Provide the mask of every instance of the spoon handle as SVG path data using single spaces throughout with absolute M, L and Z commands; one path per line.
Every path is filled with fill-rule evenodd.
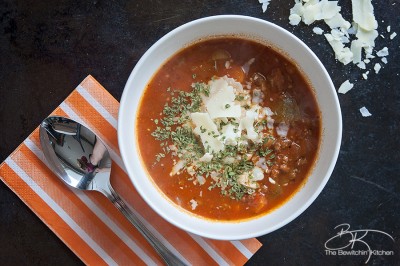
M 108 187 L 109 191 L 100 191 L 107 196 L 107 197 L 122 214 L 131 222 L 146 239 L 153 247 L 167 265 L 182 266 L 187 265 L 183 261 L 176 256 L 148 230 L 145 226 L 135 214 L 128 208 L 126 204 L 121 198 L 115 191 L 109 183 Z

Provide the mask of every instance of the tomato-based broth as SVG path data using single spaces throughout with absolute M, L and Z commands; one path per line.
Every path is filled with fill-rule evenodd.
M 191 213 L 214 220 L 235 221 L 252 218 L 266 213 L 288 200 L 303 184 L 312 168 L 318 152 L 321 135 L 321 119 L 314 93 L 306 79 L 294 64 L 284 56 L 267 45 L 237 37 L 218 37 L 198 42 L 180 51 L 165 62 L 152 78 L 143 94 L 136 122 L 140 155 L 147 170 L 154 182 L 169 199 Z

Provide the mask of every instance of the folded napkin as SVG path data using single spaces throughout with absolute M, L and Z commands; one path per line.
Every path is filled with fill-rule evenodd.
M 135 228 L 119 212 L 106 197 L 97 192 L 85 192 L 70 188 L 49 170 L 40 147 L 38 127 L 0 166 L 0 179 L 15 192 L 52 231 L 86 264 L 95 265 L 133 265 L 164 264 L 152 248 Z M 126 201 L 130 208 L 134 209 L 157 237 L 179 257 L 187 263 L 197 265 L 243 265 L 262 245 L 255 239 L 236 241 L 218 241 L 204 238 L 183 231 L 172 225 L 156 214 L 141 198 L 131 183 L 125 171 L 119 152 L 117 138 L 117 119 L 119 103 L 92 77 L 88 76 L 60 105 L 51 115 L 57 115 L 69 117 L 82 123 L 99 135 L 108 147 L 113 161 L 111 181 L 115 189 Z

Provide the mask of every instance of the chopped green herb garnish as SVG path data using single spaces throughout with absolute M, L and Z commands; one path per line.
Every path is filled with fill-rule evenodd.
M 237 95 L 235 98 L 235 100 L 239 101 L 243 101 L 244 100 L 244 96 L 242 95 Z
M 210 97 L 210 87 L 206 83 L 196 82 L 191 85 L 191 91 L 185 91 L 168 88 L 166 90 L 171 95 L 168 102 L 164 105 L 161 117 L 153 120 L 157 127 L 151 134 L 156 140 L 160 141 L 160 152 L 155 157 L 156 163 L 170 154 L 179 160 L 183 160 L 184 165 L 183 170 L 194 172 L 195 176 L 187 177 L 187 181 L 194 180 L 196 175 L 200 175 L 210 179 L 209 191 L 216 188 L 220 190 L 222 195 L 239 200 L 245 195 L 253 194 L 255 190 L 240 183 L 239 178 L 243 175 L 249 175 L 251 180 L 249 173 L 255 167 L 255 163 L 250 159 L 249 154 L 261 157 L 265 157 L 267 165 L 272 166 L 275 155 L 272 150 L 265 147 L 269 140 L 274 138 L 271 136 L 264 137 L 261 142 L 248 142 L 245 131 L 234 141 L 226 142 L 227 136 L 221 133 L 224 127 L 228 125 L 234 126 L 233 132 L 238 133 L 240 129 L 239 124 L 240 119 L 232 118 L 228 118 L 220 119 L 215 122 L 218 130 L 209 130 L 201 125 L 199 129 L 201 133 L 214 138 L 213 141 L 220 141 L 224 142 L 224 148 L 216 153 L 210 139 L 206 140 L 202 139 L 193 132 L 193 125 L 190 119 L 190 114 L 197 112 L 204 112 L 203 97 Z M 256 121 L 255 128 L 256 132 L 264 130 L 265 121 Z M 240 95 L 236 95 L 235 100 L 240 101 L 244 100 L 246 96 Z M 231 108 L 231 104 L 224 104 L 225 109 Z M 242 107 L 250 110 L 250 106 L 246 105 Z M 192 74 L 193 79 L 197 78 L 196 74 Z

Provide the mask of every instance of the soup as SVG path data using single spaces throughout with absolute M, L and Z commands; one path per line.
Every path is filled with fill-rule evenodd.
M 236 37 L 216 37 L 194 43 L 180 51 L 165 62 L 149 82 L 142 97 L 136 122 L 137 140 L 142 160 L 150 177 L 166 197 L 187 211 L 205 218 L 223 221 L 235 221 L 252 218 L 263 215 L 287 201 L 304 183 L 316 159 L 321 135 L 321 117 L 313 91 L 306 79 L 293 63 L 276 50 L 264 44 Z

